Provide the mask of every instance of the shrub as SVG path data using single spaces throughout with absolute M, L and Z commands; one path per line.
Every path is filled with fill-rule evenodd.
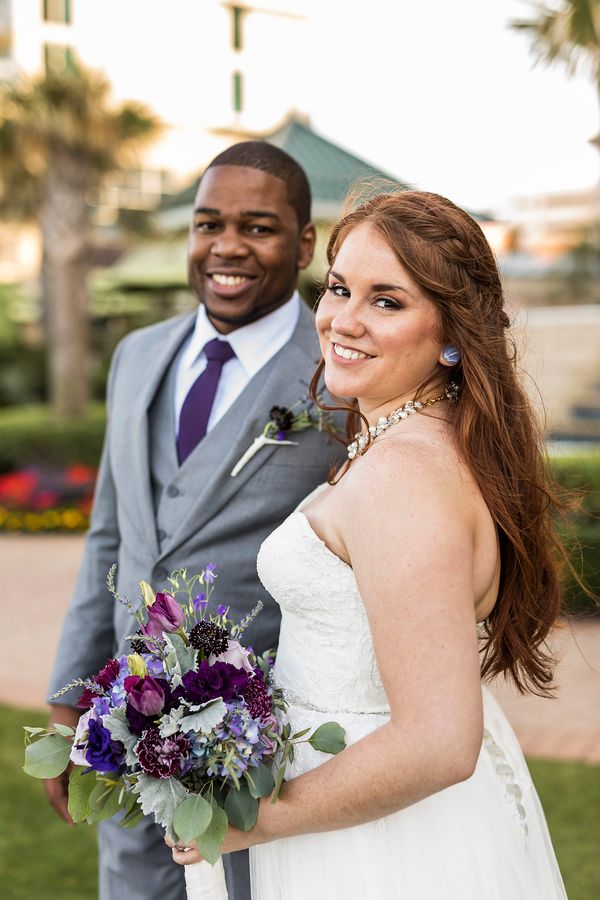
M 105 412 L 102 404 L 94 404 L 84 418 L 72 420 L 58 420 L 46 406 L 32 406 L 15 409 L 9 408 L 0 410 L 0 473 L 35 466 L 64 466 L 76 463 L 88 466 L 97 466 L 99 462 L 105 426 Z

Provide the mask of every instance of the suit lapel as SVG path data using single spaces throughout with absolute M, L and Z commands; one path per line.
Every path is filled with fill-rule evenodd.
M 262 448 L 234 479 L 230 474 L 236 462 L 261 432 L 269 419 L 270 409 L 275 405 L 292 406 L 307 394 L 307 384 L 316 363 L 316 351 L 313 315 L 303 306 L 298 324 L 292 337 L 277 355 L 258 372 L 227 412 L 186 460 L 181 470 L 186 479 L 185 490 L 192 499 L 188 514 L 183 520 L 180 527 L 164 547 L 162 555 L 167 556 L 177 547 L 206 524 L 241 488 L 275 452 L 283 453 L 292 452 L 292 448 L 269 445 Z
M 158 554 L 158 546 L 151 479 L 149 429 L 148 412 L 168 368 L 194 324 L 195 313 L 175 323 L 173 327 L 155 353 L 149 353 L 146 359 L 141 359 L 140 364 L 144 385 L 136 409 L 135 420 L 133 424 L 133 457 L 136 461 L 135 472 L 135 484 L 141 516 L 141 521 L 147 523 L 147 532 L 154 554 Z

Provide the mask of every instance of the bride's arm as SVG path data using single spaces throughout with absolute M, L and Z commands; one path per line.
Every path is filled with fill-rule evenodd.
M 256 827 L 247 834 L 231 829 L 225 848 L 226 852 L 292 835 L 338 829 L 359 824 L 393 813 L 472 775 L 482 741 L 482 711 L 479 662 L 475 622 L 473 585 L 475 526 L 468 485 L 457 464 L 448 464 L 448 453 L 424 454 L 421 442 L 406 441 L 398 454 L 398 444 L 383 444 L 371 450 L 372 458 L 344 492 L 348 500 L 339 531 L 350 557 L 367 612 L 378 665 L 391 710 L 391 721 L 315 769 L 284 784 L 277 803 L 262 799 Z M 347 665 L 352 668 L 354 648 L 348 645 Z M 178 862 L 191 861 L 189 854 L 173 854 Z

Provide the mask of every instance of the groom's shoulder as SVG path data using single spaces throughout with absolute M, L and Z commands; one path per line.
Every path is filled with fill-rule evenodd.
M 297 346 L 299 349 L 312 358 L 317 359 L 319 355 L 319 342 L 315 322 L 315 316 L 313 311 L 304 300 L 300 305 L 300 309 L 297 324 L 290 338 L 289 344 Z
M 192 312 L 173 317 L 135 330 L 126 335 L 118 344 L 115 355 L 142 350 L 147 351 L 161 346 L 175 331 L 185 331 L 187 325 L 191 328 L 196 314 Z

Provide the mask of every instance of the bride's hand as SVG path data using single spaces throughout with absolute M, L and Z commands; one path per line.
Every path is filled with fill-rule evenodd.
M 165 835 L 165 843 L 171 848 L 172 852 L 173 860 L 180 865 L 188 865 L 200 862 L 203 858 L 194 841 L 192 841 L 188 844 L 175 843 L 168 835 Z M 230 825 L 221 852 L 223 854 L 246 849 L 253 845 L 257 841 L 252 839 L 252 831 L 245 832 Z

